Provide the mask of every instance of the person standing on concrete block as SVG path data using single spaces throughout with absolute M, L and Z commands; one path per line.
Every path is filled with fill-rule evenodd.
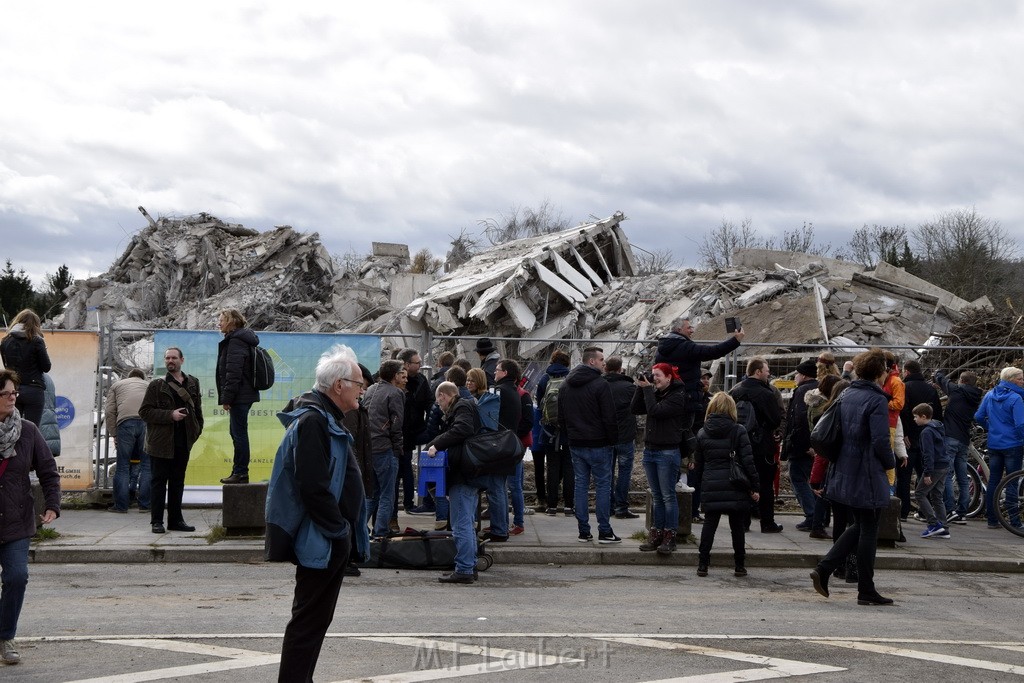
M 628 498 L 635 455 L 635 441 L 637 430 L 636 418 L 630 410 L 633 398 L 636 393 L 636 387 L 632 378 L 622 373 L 622 358 L 613 355 L 606 360 L 605 378 L 611 388 L 616 412 L 619 442 L 613 447 L 613 500 L 612 507 L 614 516 L 618 519 L 636 519 L 639 515 L 630 511 L 628 505 Z
M 218 325 L 224 337 L 219 343 L 216 370 L 218 402 L 229 416 L 229 428 L 233 446 L 233 460 L 231 474 L 219 481 L 223 484 L 243 484 L 249 482 L 250 444 L 248 432 L 248 418 L 252 404 L 260 401 L 260 393 L 254 388 L 254 354 L 259 342 L 258 336 L 249 328 L 243 315 L 235 308 L 225 308 L 219 313 Z
M 19 379 L 16 371 L 5 369 L 0 372 L 0 574 L 2 581 L 0 592 L 0 660 L 5 664 L 18 664 L 21 658 L 14 641 L 28 581 L 28 561 L 31 537 L 36 533 L 37 520 L 46 525 L 58 517 L 60 512 L 60 479 L 54 459 L 42 435 L 33 423 L 22 417 L 16 406 L 19 390 Z M 39 480 L 45 500 L 45 513 L 36 519 L 30 476 L 33 469 Z
M 352 449 L 353 437 L 343 426 L 344 416 L 359 409 L 359 398 L 366 386 L 354 353 L 347 346 L 336 345 L 321 356 L 315 370 L 315 387 L 294 400 L 293 409 L 280 417 L 287 430 L 275 457 L 267 495 L 265 557 L 268 561 L 296 563 L 294 599 L 290 619 L 284 631 L 278 681 L 312 681 L 324 638 L 332 621 L 350 556 L 361 562 L 369 558 L 369 545 L 362 478 Z
M 167 530 L 187 532 L 195 532 L 195 527 L 187 524 L 183 518 L 182 505 L 185 477 L 191 449 L 203 431 L 204 421 L 202 412 L 200 383 L 197 378 L 182 372 L 184 355 L 178 347 L 170 347 L 165 351 L 164 360 L 167 371 L 166 377 L 154 379 L 149 385 L 139 412 L 146 425 L 145 451 L 151 456 L 152 480 L 151 515 L 152 533 L 162 534 Z M 167 527 L 163 526 L 165 505 L 167 510 Z
M 130 505 L 131 482 L 138 477 L 136 493 L 140 511 L 149 511 L 151 503 L 151 465 L 149 456 L 145 451 L 146 426 L 139 412 L 149 385 L 142 370 L 134 367 L 126 377 L 113 383 L 108 391 L 105 402 L 105 421 L 108 432 L 114 435 L 116 454 L 116 466 L 113 485 L 113 502 L 106 510 L 117 513 L 126 513 Z
M 679 510 L 676 486 L 680 476 L 681 460 L 679 445 L 687 418 L 687 402 L 684 388 L 673 366 L 660 362 L 653 367 L 650 379 L 643 375 L 638 376 L 631 408 L 633 413 L 647 415 L 643 464 L 651 492 L 652 508 L 652 524 L 647 541 L 639 547 L 643 551 L 655 551 L 666 556 L 676 549 L 675 539 L 678 527 Z M 694 493 L 692 487 L 687 492 Z

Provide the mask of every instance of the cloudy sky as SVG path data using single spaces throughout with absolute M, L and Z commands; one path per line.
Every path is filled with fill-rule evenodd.
M 1024 172 L 1022 82 L 1024 31 L 1020 3 L 999 0 L 894 2 L 801 2 L 577 1 L 340 3 L 295 1 L 284 3 L 201 3 L 55 2 L 6 4 L 0 11 L 0 255 L 37 278 L 66 262 L 77 277 L 104 272 L 146 222 L 135 208 L 142 204 L 153 216 L 205 212 L 264 231 L 280 223 L 319 233 L 330 252 L 368 252 L 371 240 L 401 242 L 443 253 L 451 237 L 515 206 L 535 206 L 546 199 L 575 223 L 624 211 L 627 236 L 640 247 L 672 249 L 680 262 L 695 264 L 695 242 L 723 220 L 749 219 L 766 236 L 812 222 L 820 239 L 841 245 L 863 223 L 919 225 L 947 209 L 972 206 L 1024 239 Z

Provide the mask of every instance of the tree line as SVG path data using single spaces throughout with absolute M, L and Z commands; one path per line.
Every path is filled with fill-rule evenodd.
M 17 313 L 27 308 L 35 311 L 44 322 L 62 313 L 67 299 L 65 291 L 73 282 L 74 278 L 66 265 L 61 265 L 54 274 L 45 274 L 43 287 L 37 291 L 23 269 L 16 270 L 11 259 L 7 259 L 5 267 L 0 272 L 0 320 L 5 328 Z
M 838 247 L 815 240 L 813 223 L 804 223 L 802 227 L 784 232 L 781 238 L 766 238 L 758 233 L 748 217 L 738 224 L 726 219 L 705 234 L 698 247 L 701 265 L 707 268 L 723 270 L 734 266 L 734 250 L 758 248 L 800 252 L 854 262 L 870 270 L 883 261 L 940 286 L 967 301 L 973 301 L 985 295 L 998 307 L 1024 301 L 1024 286 L 1016 275 L 1022 263 L 1019 245 L 999 222 L 978 213 L 974 207 L 949 210 L 940 214 L 935 219 L 910 228 L 904 225 L 864 225 L 856 230 L 847 243 Z

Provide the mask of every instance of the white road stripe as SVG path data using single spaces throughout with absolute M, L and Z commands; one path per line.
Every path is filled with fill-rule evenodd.
M 873 643 L 838 640 L 820 640 L 819 643 L 856 650 L 903 657 L 931 662 L 976 668 L 991 671 L 1020 675 L 1024 675 L 1024 666 L 1015 665 L 930 652 L 912 650 Z
M 231 659 L 208 663 L 197 664 L 103 677 L 73 681 L 68 683 L 134 683 L 188 677 L 224 671 L 276 664 L 281 660 L 279 654 L 254 657 Z
M 371 682 L 408 683 L 456 678 L 474 675 L 489 674 L 494 675 L 502 672 L 552 666 L 567 663 L 578 663 L 582 660 L 559 656 L 454 642 L 412 637 L 361 637 L 360 640 L 414 647 L 427 650 L 450 652 L 458 655 L 487 657 L 488 661 L 471 664 L 385 674 L 373 677 L 361 677 L 335 683 L 367 683 Z
M 601 638 L 601 640 L 639 646 L 670 650 L 680 650 L 695 654 L 761 665 L 766 668 L 741 670 L 668 679 L 664 682 L 707 680 L 712 681 L 749 681 L 843 671 L 845 668 L 739 652 L 675 642 L 669 642 L 659 639 L 620 637 L 618 638 Z
M 270 654 L 266 652 L 224 647 L 199 643 L 166 639 L 102 639 L 94 642 L 109 644 L 124 645 L 207 656 L 229 658 L 259 657 Z

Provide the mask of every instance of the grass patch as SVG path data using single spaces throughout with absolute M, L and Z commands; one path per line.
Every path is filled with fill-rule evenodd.
M 219 525 L 213 525 L 205 536 L 205 537 L 209 545 L 224 540 L 227 535 L 225 526 Z
M 41 527 L 37 529 L 36 533 L 33 537 L 33 541 L 40 542 L 38 541 L 53 540 L 58 538 L 62 535 L 53 528 L 47 527 Z
M 648 536 L 648 532 L 644 531 L 635 531 L 629 538 L 636 541 L 642 541 L 640 542 L 646 541 Z

